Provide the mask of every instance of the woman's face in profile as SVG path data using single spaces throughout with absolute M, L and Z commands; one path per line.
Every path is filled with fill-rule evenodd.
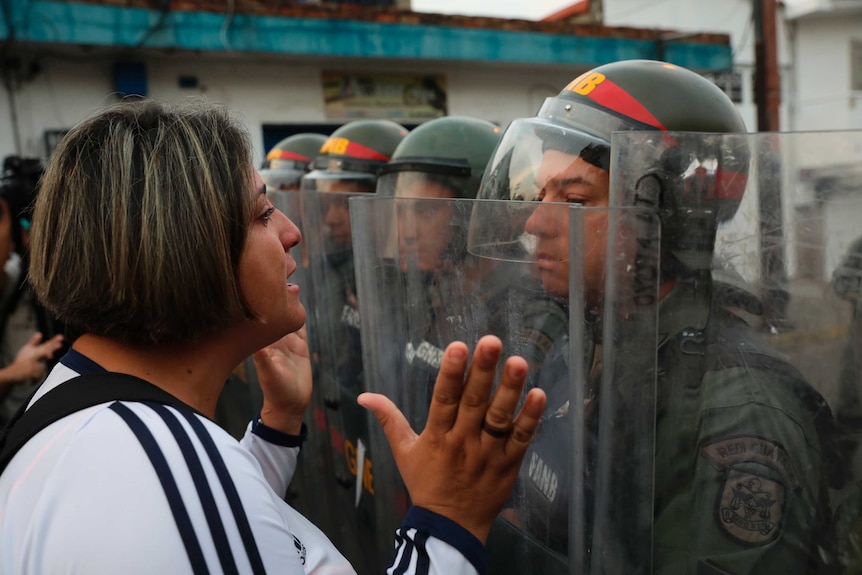
M 290 254 L 290 248 L 299 243 L 301 239 L 300 232 L 290 219 L 274 207 L 266 195 L 266 187 L 258 173 L 254 170 L 254 186 L 251 192 L 254 196 L 253 216 L 238 267 L 238 275 L 240 288 L 248 304 L 268 331 L 272 331 L 272 341 L 300 328 L 305 322 L 306 312 L 299 298 L 300 286 L 289 282 L 298 265 Z

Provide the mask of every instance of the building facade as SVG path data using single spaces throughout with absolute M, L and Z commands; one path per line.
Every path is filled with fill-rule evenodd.
M 286 135 L 303 130 L 330 132 L 351 118 L 386 117 L 410 126 L 442 114 L 463 114 L 487 119 L 504 127 L 514 118 L 533 115 L 544 100 L 586 69 L 612 60 L 657 57 L 660 45 L 667 60 L 708 73 L 730 69 L 732 56 L 729 38 L 723 34 L 699 34 L 664 43 L 665 30 L 618 28 L 560 22 L 548 23 L 414 13 L 398 8 L 348 4 L 239 1 L 228 3 L 201 0 L 167 1 L 160 10 L 141 0 L 83 2 L 30 0 L 10 3 L 10 9 L 0 15 L 4 88 L 0 94 L 0 117 L 6 129 L 0 130 L 0 157 L 13 153 L 46 157 L 59 134 L 90 113 L 127 95 L 139 95 L 168 101 L 198 96 L 229 105 L 249 125 L 258 162 L 268 147 Z

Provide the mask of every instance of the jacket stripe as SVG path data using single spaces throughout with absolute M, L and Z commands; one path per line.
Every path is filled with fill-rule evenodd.
M 119 402 L 115 402 L 109 407 L 121 417 L 135 435 L 150 460 L 163 488 L 188 556 L 194 575 L 204 575 L 209 573 L 204 556 L 186 508 L 166 459 L 155 439 L 142 420 L 127 407 Z
M 182 426 L 176 415 L 170 412 L 164 405 L 151 402 L 146 402 L 163 420 L 173 435 L 185 459 L 198 493 L 199 497 L 223 572 L 228 575 L 239 574 L 220 513 L 199 457 L 186 431 Z
M 194 413 L 183 411 L 179 412 L 185 417 L 194 431 L 208 455 L 215 471 L 221 482 L 223 490 L 227 498 L 248 557 L 254 575 L 266 575 L 266 571 L 247 517 L 237 490 L 223 459 L 210 435 L 203 424 Z
M 415 545 L 417 558 L 417 562 L 415 571 L 415 575 L 428 575 L 430 570 L 430 559 L 426 547 L 426 542 L 429 537 L 428 533 L 420 531 L 417 531 L 415 539 Z
M 405 533 L 403 542 L 402 553 L 400 560 L 394 570 L 392 571 L 392 575 L 404 575 L 407 573 L 410 566 L 413 554 L 414 546 L 412 538 Z

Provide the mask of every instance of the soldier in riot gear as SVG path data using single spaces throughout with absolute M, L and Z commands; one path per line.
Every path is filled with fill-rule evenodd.
M 479 334 L 489 333 L 500 337 L 506 354 L 522 355 L 535 370 L 545 352 L 532 335 L 549 331 L 544 325 L 550 317 L 562 329 L 558 306 L 551 302 L 524 261 L 482 258 L 467 252 L 468 227 L 481 177 L 501 134 L 495 124 L 475 118 L 455 116 L 431 120 L 412 130 L 399 145 L 379 177 L 376 195 L 355 195 L 350 201 L 362 319 L 362 342 L 366 382 L 369 388 L 396 398 L 405 415 L 414 425 L 421 426 L 429 409 L 433 382 L 444 347 L 454 340 L 469 340 Z M 391 461 L 381 457 L 382 437 L 372 435 L 373 449 L 378 455 L 374 461 L 378 526 L 385 534 L 397 521 L 398 497 L 406 494 Z
M 405 288 L 411 290 L 410 282 L 421 286 L 412 293 L 418 300 L 408 307 L 418 315 L 407 320 L 414 324 L 403 354 L 413 376 L 415 388 L 430 391 L 443 349 L 450 341 L 468 341 L 483 333 L 496 334 L 507 344 L 506 353 L 516 353 L 526 358 L 535 372 L 545 352 L 535 335 L 542 332 L 549 340 L 560 333 L 553 328 L 563 328 L 556 307 L 545 298 L 540 302 L 534 301 L 541 288 L 525 266 L 501 266 L 499 261 L 474 256 L 466 251 L 469 217 L 473 203 L 456 199 L 475 200 L 483 172 L 500 138 L 500 128 L 487 121 L 469 117 L 451 116 L 429 121 L 414 130 L 401 142 L 378 180 L 377 197 L 396 197 L 398 260 Z M 423 405 L 427 406 L 430 398 L 417 395 L 416 422 L 424 419 Z M 543 333 L 551 329 L 553 337 Z
M 325 135 L 313 133 L 298 133 L 283 139 L 276 144 L 267 154 L 260 171 L 261 177 L 270 189 L 288 191 L 298 191 L 300 187 L 300 180 L 309 170 L 312 162 L 317 156 L 326 139 Z
M 407 319 L 413 326 L 404 353 L 413 388 L 430 390 L 444 348 L 448 342 L 469 340 L 478 325 L 465 316 L 464 297 L 468 283 L 475 289 L 491 288 L 484 280 L 494 267 L 490 261 L 473 258 L 465 263 L 467 214 L 459 202 L 447 201 L 457 198 L 475 198 L 483 171 L 500 137 L 500 129 L 489 122 L 475 118 L 451 116 L 429 121 L 415 129 L 401 142 L 378 180 L 377 196 L 396 198 L 396 231 L 400 280 L 409 291 L 413 282 L 415 303 L 407 308 L 413 312 Z M 423 420 L 422 407 L 431 399 L 417 394 L 415 420 Z M 493 302 L 493 294 L 488 292 L 488 301 Z
M 428 314 L 419 321 L 424 325 L 421 341 L 409 342 L 405 353 L 410 364 L 418 363 L 436 373 L 441 352 L 447 342 L 466 339 L 466 334 L 443 333 L 464 328 L 463 321 L 445 321 L 441 308 L 442 300 L 461 292 L 461 286 L 447 285 L 451 282 L 478 284 L 489 269 L 479 269 L 475 266 L 459 266 L 466 250 L 466 226 L 455 202 L 437 201 L 433 199 L 474 198 L 484 169 L 499 139 L 500 129 L 489 122 L 473 118 L 452 116 L 429 121 L 415 129 L 401 142 L 378 180 L 377 193 L 379 197 L 416 198 L 397 202 L 397 235 L 399 267 L 402 273 L 416 276 L 423 286 L 420 313 Z
M 356 397 L 365 389 L 360 332 L 361 324 L 354 271 L 354 259 L 348 199 L 355 194 L 372 194 L 375 190 L 379 171 L 388 161 L 408 130 L 389 120 L 357 120 L 346 124 L 334 131 L 324 142 L 311 165 L 311 171 L 302 177 L 300 194 L 302 231 L 307 247 L 311 285 L 315 300 L 314 316 L 309 324 L 309 342 L 312 353 L 319 365 L 319 389 L 322 394 L 327 431 L 331 442 L 334 476 L 330 479 L 338 496 L 337 509 L 354 510 L 339 517 L 342 530 L 332 536 L 360 572 L 380 571 L 379 556 L 374 545 L 375 523 L 372 501 L 375 493 L 371 460 L 366 454 L 368 443 L 367 412 L 357 404 Z M 362 533 L 359 539 L 351 534 Z
M 659 573 L 699 573 L 802 572 L 818 562 L 819 537 L 828 517 L 827 487 L 843 480 L 841 465 L 829 466 L 834 447 L 834 423 L 828 405 L 795 368 L 768 347 L 731 308 L 751 299 L 748 293 L 714 280 L 713 255 L 717 226 L 735 215 L 746 187 L 750 151 L 744 136 L 745 126 L 731 101 L 716 86 L 693 72 L 659 61 L 622 61 L 601 66 L 578 77 L 556 97 L 548 99 L 535 118 L 514 121 L 507 130 L 486 175 L 480 197 L 542 201 L 523 224 L 533 242 L 536 270 L 549 293 L 568 299 L 572 254 L 581 259 L 585 334 L 595 347 L 629 345 L 609 357 L 586 349 L 584 398 L 585 450 L 579 450 L 589 495 L 585 515 L 588 531 L 585 563 L 633 572 L 647 569 L 641 561 L 652 558 L 652 570 Z M 643 444 L 637 430 L 618 433 L 613 460 L 625 463 L 601 477 L 606 432 L 619 432 L 620 414 L 640 391 L 623 385 L 626 357 L 644 343 L 618 334 L 603 337 L 600 324 L 609 325 L 606 295 L 611 248 L 607 237 L 626 233 L 610 225 L 608 213 L 615 206 L 643 206 L 661 220 L 661 237 L 637 238 L 638 247 L 659 245 L 654 269 L 646 257 L 624 262 L 634 269 L 631 302 L 658 301 L 656 394 L 654 412 L 655 453 L 652 462 L 637 460 Z M 519 487 L 522 504 L 513 521 L 553 551 L 565 556 L 570 548 L 568 487 L 572 482 L 572 414 L 570 341 L 557 341 L 537 381 L 549 396 L 541 431 L 526 459 Z M 655 471 L 653 508 L 654 540 L 650 550 L 649 531 L 620 536 L 622 552 L 610 555 L 595 550 L 611 532 L 595 526 L 616 522 L 618 536 L 626 520 L 621 510 L 608 519 L 606 493 L 616 493 L 620 509 L 636 503 L 624 486 L 653 467 Z M 643 143 L 632 150 L 638 170 L 611 181 L 610 162 L 630 150 L 611 149 L 611 132 L 643 132 Z M 555 209 L 554 202 L 582 205 L 583 245 L 572 246 L 567 232 L 570 210 Z M 594 387 L 611 358 L 617 387 Z M 478 218 L 471 233 L 479 239 L 493 234 L 492 223 Z M 649 291 L 650 278 L 657 280 L 655 295 Z M 633 310 L 613 311 L 625 319 Z M 623 457 L 630 449 L 634 465 Z M 628 560 L 622 554 L 637 548 Z

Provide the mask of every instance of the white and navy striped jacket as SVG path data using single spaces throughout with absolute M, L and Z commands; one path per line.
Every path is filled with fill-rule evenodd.
M 159 404 L 114 401 L 88 408 L 54 422 L 29 441 L 17 454 L 0 477 L 0 575 L 73 574 L 148 574 L 261 573 L 334 575 L 355 573 L 347 561 L 318 529 L 282 500 L 296 465 L 299 440 L 253 422 L 239 443 L 210 420 L 191 412 Z M 470 574 L 484 571 L 486 552 L 478 540 L 453 522 L 421 508 L 412 508 L 396 536 L 396 552 L 388 574 Z M 33 400 L 78 374 L 104 370 L 72 349 L 53 370 Z

